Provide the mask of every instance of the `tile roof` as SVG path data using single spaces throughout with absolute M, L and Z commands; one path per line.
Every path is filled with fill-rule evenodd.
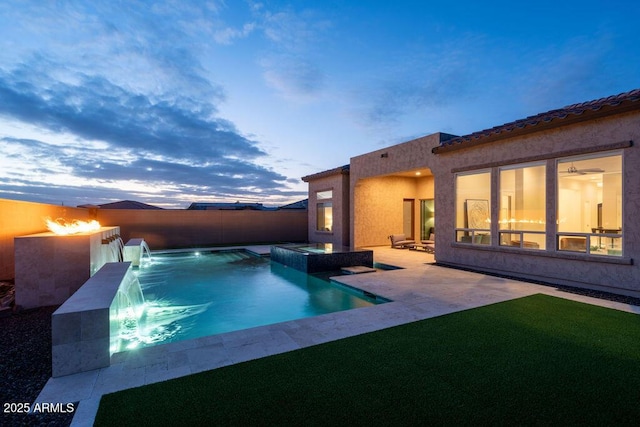
M 77 207 L 96 207 L 102 209 L 153 209 L 155 210 L 164 209 L 159 207 L 151 205 L 136 201 L 124 200 L 120 201 L 103 204 L 97 205 L 80 205 Z
M 491 128 L 443 141 L 440 146 L 433 149 L 433 153 L 445 152 L 516 136 L 533 132 L 540 130 L 553 128 L 594 118 L 640 109 L 640 89 L 635 89 L 631 91 L 591 101 L 571 105 L 539 114 Z
M 187 210 L 275 210 L 275 208 L 271 208 L 265 207 L 262 203 L 252 202 L 238 202 L 195 202 L 191 203 Z
M 308 199 L 304 199 L 296 202 L 281 206 L 277 209 L 283 210 L 296 209 L 308 209 Z

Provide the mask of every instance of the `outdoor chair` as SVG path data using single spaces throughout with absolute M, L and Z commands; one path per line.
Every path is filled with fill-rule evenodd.
M 415 240 L 409 239 L 407 239 L 405 234 L 393 234 L 389 236 L 389 238 L 391 242 L 391 247 L 394 248 L 402 249 L 403 248 L 407 248 L 415 244 Z
M 421 240 L 420 244 L 416 243 L 411 245 L 408 248 L 416 250 L 421 249 L 428 253 L 433 254 L 435 253 L 435 237 L 434 233 L 431 233 L 428 240 Z

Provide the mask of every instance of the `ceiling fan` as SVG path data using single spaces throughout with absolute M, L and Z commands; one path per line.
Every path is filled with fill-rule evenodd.
M 574 166 L 573 161 L 570 166 L 566 171 L 562 171 L 559 173 L 568 174 L 583 175 L 593 173 L 602 173 L 606 172 L 603 169 L 599 168 L 591 168 L 579 169 Z

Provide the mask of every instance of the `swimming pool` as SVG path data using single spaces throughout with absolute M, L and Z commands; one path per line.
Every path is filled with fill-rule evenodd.
M 244 251 L 210 251 L 206 252 L 184 252 L 169 254 L 154 255 L 151 260 L 146 260 L 134 271 L 140 284 L 144 300 L 144 311 L 140 317 L 123 319 L 113 352 L 212 335 L 329 313 L 378 304 L 386 300 L 339 285 L 317 275 L 308 274 Z

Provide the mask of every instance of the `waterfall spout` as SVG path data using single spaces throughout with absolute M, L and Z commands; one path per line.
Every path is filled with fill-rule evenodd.
M 142 244 L 143 256 L 144 256 L 145 252 L 149 260 L 151 260 L 151 252 L 149 247 L 147 243 L 143 240 L 141 246 Z
M 111 334 L 112 339 L 111 346 L 111 353 L 121 350 L 121 341 L 131 341 L 132 336 L 136 336 L 144 331 L 145 308 L 146 306 L 143 294 L 137 277 L 130 269 L 120 285 L 111 306 L 110 314 Z
M 146 253 L 149 260 L 151 260 L 151 253 L 149 247 L 145 241 L 141 238 L 134 238 L 129 240 L 123 248 L 123 260 L 126 262 L 131 262 L 132 266 L 136 267 L 140 265 L 144 255 Z

